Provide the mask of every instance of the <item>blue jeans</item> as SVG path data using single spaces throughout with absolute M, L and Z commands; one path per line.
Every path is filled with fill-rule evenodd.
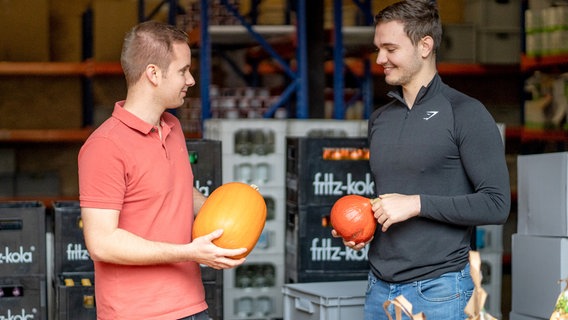
M 465 320 L 467 317 L 463 310 L 472 295 L 474 286 L 471 278 L 469 264 L 464 269 L 458 272 L 450 272 L 436 278 L 401 284 L 391 283 L 385 282 L 375 277 L 371 272 L 369 273 L 368 284 L 364 309 L 365 316 L 364 320 L 388 320 L 387 314 L 384 312 L 383 305 L 385 301 L 393 299 L 402 294 L 412 305 L 414 314 L 421 312 L 429 319 L 460 320 Z M 390 304 L 389 310 L 394 320 L 394 305 Z M 403 315 L 403 319 L 409 318 Z
M 209 320 L 208 310 L 205 310 L 201 312 L 181 319 L 178 320 Z

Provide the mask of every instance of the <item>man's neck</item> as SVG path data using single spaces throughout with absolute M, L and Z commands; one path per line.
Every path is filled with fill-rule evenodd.
M 427 87 L 435 76 L 437 72 L 435 68 L 433 69 L 429 68 L 429 70 L 423 72 L 415 77 L 415 80 L 410 83 L 406 85 L 402 86 L 403 97 L 409 109 L 412 108 L 416 100 L 418 94 L 423 87 Z

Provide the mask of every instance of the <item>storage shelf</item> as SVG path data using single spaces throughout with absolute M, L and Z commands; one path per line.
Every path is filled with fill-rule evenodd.
M 122 75 L 122 69 L 119 62 L 82 62 L 78 63 L 68 62 L 0 62 L 0 76 L 3 75 L 13 76 L 17 75 L 26 76 L 72 76 L 117 75 Z M 515 73 L 520 71 L 519 66 L 515 64 L 507 65 L 490 65 L 463 63 L 446 63 L 442 62 L 437 64 L 439 73 L 443 75 L 486 75 L 510 73 Z M 279 72 L 283 70 L 275 64 L 264 61 L 259 66 L 258 72 L 262 74 L 269 74 Z M 358 59 L 347 59 L 346 63 L 352 71 L 357 75 L 363 75 L 364 66 L 362 61 Z M 374 63 L 372 65 L 372 72 L 375 76 L 383 74 L 382 68 Z M 327 73 L 333 73 L 333 61 L 326 62 L 325 69 Z M 568 65 L 568 57 L 566 57 L 566 62 Z
M 496 65 L 490 65 L 467 63 L 447 63 L 441 62 L 437 64 L 438 73 L 441 75 L 466 76 L 479 75 L 494 75 L 513 74 L 521 72 L 517 64 Z M 350 60 L 346 60 L 346 64 L 354 74 L 361 76 L 364 72 L 364 62 L 358 59 L 354 59 Z M 375 63 L 373 61 L 371 65 L 371 73 L 375 75 L 383 75 L 384 73 L 383 68 Z M 333 68 L 333 64 L 330 62 L 326 67 L 326 72 L 332 72 Z
M 490 65 L 461 63 L 438 63 L 438 71 L 441 75 L 464 76 L 500 75 L 507 74 L 515 74 L 520 73 L 519 66 L 515 64 L 505 65 Z M 268 61 L 261 61 L 257 68 L 257 72 L 260 74 L 271 74 L 279 72 L 282 72 L 282 68 L 275 63 L 272 63 Z M 360 76 L 364 76 L 364 63 L 359 59 L 346 59 L 345 63 L 353 74 Z M 374 75 L 383 75 L 384 73 L 382 67 L 373 62 L 371 63 L 371 73 Z M 334 65 L 333 61 L 327 61 L 324 66 L 326 74 L 333 74 L 334 70 Z M 250 72 L 250 70 L 245 69 L 245 71 Z
M 92 129 L 17 129 L 13 130 L 7 129 L 0 129 L 0 142 L 27 143 L 51 143 L 56 142 L 79 143 L 85 141 L 92 131 Z
M 539 57 L 530 57 L 523 54 L 521 57 L 521 67 L 522 71 L 527 71 L 536 70 L 542 68 L 555 68 L 561 66 L 568 66 L 568 54 L 560 55 L 549 56 Z
M 91 128 L 85 128 L 83 129 L 6 129 L 0 129 L 0 143 L 83 143 L 93 131 Z M 185 139 L 198 139 L 202 137 L 199 134 L 191 132 L 185 132 Z
M 78 201 L 80 197 L 76 196 L 20 196 L 14 196 L 12 197 L 0 197 L 0 202 L 6 202 L 6 201 L 10 202 L 14 201 L 16 202 L 31 201 L 38 201 L 43 203 L 47 209 L 53 209 L 53 202 L 64 201 Z
M 243 25 L 209 25 L 209 34 L 211 43 L 217 45 L 254 45 L 258 43 Z M 346 26 L 342 28 L 343 38 L 343 47 L 363 45 L 373 47 L 374 26 Z M 270 40 L 275 38 L 280 39 L 289 39 L 295 42 L 296 34 L 296 27 L 292 25 L 253 25 L 252 29 L 266 40 Z
M 209 25 L 209 34 L 211 43 L 217 45 L 232 45 L 236 44 L 243 45 L 250 45 L 258 43 L 243 25 Z M 251 27 L 255 32 L 267 39 L 280 38 L 284 37 L 291 38 L 295 38 L 295 27 L 291 25 L 255 25 Z
M 506 139 L 520 139 L 521 142 L 538 141 L 547 141 L 568 142 L 568 131 L 562 130 L 558 130 L 536 129 L 521 127 L 506 127 Z
M 83 76 L 106 75 L 122 75 L 122 69 L 119 62 L 104 62 L 86 61 L 84 62 L 0 62 L 0 75 L 3 76 Z

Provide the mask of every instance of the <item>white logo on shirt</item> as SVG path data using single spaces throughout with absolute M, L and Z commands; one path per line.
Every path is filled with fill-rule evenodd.
M 439 111 L 428 111 L 426 112 L 427 116 L 422 119 L 427 120 L 428 120 L 435 116 Z

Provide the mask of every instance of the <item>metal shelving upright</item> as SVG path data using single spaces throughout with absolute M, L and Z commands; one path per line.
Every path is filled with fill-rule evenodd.
M 334 106 L 333 117 L 336 119 L 345 119 L 345 111 L 347 107 L 344 100 L 344 73 L 347 67 L 344 63 L 344 44 L 343 37 L 351 32 L 347 32 L 343 27 L 343 18 L 342 9 L 343 0 L 333 0 L 334 26 L 334 36 L 335 42 L 333 50 L 334 64 Z M 364 58 L 364 73 L 362 77 L 358 79 L 360 83 L 364 108 L 364 119 L 370 115 L 373 99 L 372 87 L 373 87 L 370 61 Z M 371 0 L 352 0 L 362 13 L 364 18 L 365 25 L 371 25 L 373 18 L 371 12 Z M 364 33 L 366 28 L 359 28 L 351 28 L 352 32 Z
M 284 72 L 291 80 L 278 101 L 265 113 L 264 117 L 269 117 L 289 99 L 294 92 L 296 96 L 297 111 L 296 118 L 308 118 L 308 98 L 307 69 L 307 47 L 306 30 L 305 25 L 301 22 L 306 20 L 305 13 L 305 0 L 297 0 L 296 11 L 297 18 L 296 35 L 297 42 L 296 57 L 296 71 L 282 58 L 253 26 L 245 20 L 235 7 L 228 3 L 228 0 L 220 0 L 220 2 L 240 23 L 246 30 L 251 37 L 259 43 L 282 68 Z M 211 36 L 208 18 L 208 0 L 201 0 L 201 24 L 200 35 L 201 43 L 200 48 L 201 52 L 200 57 L 200 75 L 202 114 L 202 119 L 206 119 L 211 118 L 211 102 L 209 96 L 209 89 L 211 82 Z
M 295 30 L 297 42 L 296 55 L 296 66 L 295 70 L 278 54 L 257 30 L 259 26 L 253 26 L 244 19 L 235 7 L 228 3 L 228 0 L 219 0 L 237 19 L 253 39 L 257 41 L 282 68 L 284 72 L 291 80 L 278 101 L 265 113 L 264 117 L 271 117 L 273 113 L 291 98 L 294 92 L 296 96 L 296 111 L 295 118 L 301 119 L 309 117 L 308 94 L 309 83 L 307 83 L 308 75 L 307 55 L 308 43 L 306 28 L 306 9 L 305 0 L 290 0 L 295 1 L 296 15 L 296 21 Z M 368 27 L 352 28 L 346 33 L 342 25 L 342 0 L 334 0 L 334 34 L 335 42 L 333 50 L 334 60 L 334 65 L 339 67 L 334 68 L 334 107 L 333 118 L 338 119 L 344 119 L 346 106 L 343 95 L 344 90 L 344 73 L 346 69 L 344 62 L 344 44 L 343 37 L 347 34 L 364 34 L 369 32 Z M 201 0 L 200 59 L 200 74 L 202 113 L 202 119 L 211 118 L 211 102 L 209 96 L 209 88 L 211 84 L 211 32 L 208 20 L 208 0 Z M 372 78 L 370 62 L 364 58 L 364 75 L 359 78 L 364 106 L 364 116 L 368 117 L 370 113 L 373 99 L 372 90 Z M 371 0 L 352 0 L 362 12 L 365 21 L 369 26 L 372 22 L 371 5 Z M 252 7 L 259 3 L 255 2 Z

